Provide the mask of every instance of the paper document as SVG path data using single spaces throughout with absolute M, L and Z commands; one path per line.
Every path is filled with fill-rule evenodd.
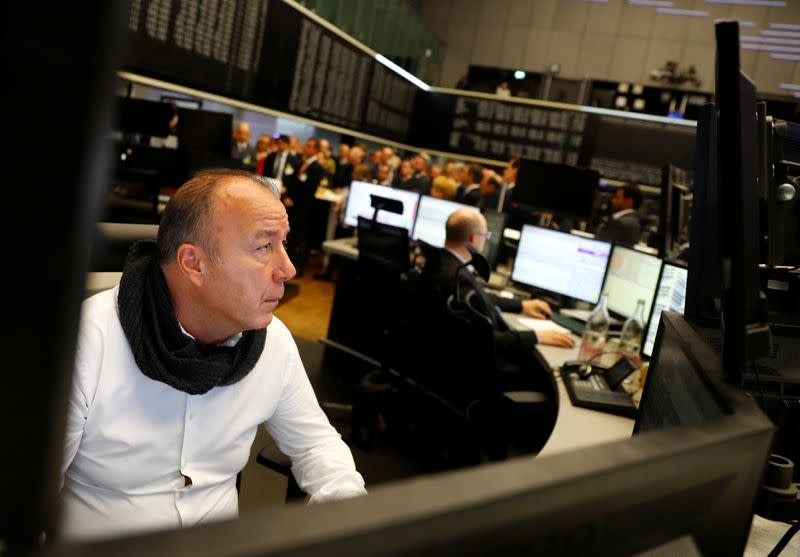
M 518 323 L 523 326 L 534 331 L 555 330 L 567 334 L 572 334 L 569 330 L 547 319 L 539 319 L 519 316 L 517 319 Z

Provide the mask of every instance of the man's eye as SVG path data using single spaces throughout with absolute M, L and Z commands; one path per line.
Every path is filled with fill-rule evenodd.
M 271 244 L 266 244 L 259 247 L 258 250 L 262 252 L 268 252 L 271 248 Z
M 283 239 L 282 244 L 284 248 L 284 249 L 288 249 L 288 244 L 289 246 L 288 240 L 284 240 Z

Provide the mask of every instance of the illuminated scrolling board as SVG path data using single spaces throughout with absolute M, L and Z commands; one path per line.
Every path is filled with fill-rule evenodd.
M 201 0 L 183 0 L 179 2 L 171 0 L 131 0 L 128 22 L 129 40 L 126 68 L 146 75 L 175 83 L 243 99 L 250 98 L 254 92 L 255 77 L 260 69 L 268 2 L 261 0 L 230 0 L 217 5 Z
M 552 163 L 558 163 L 596 169 L 606 178 L 643 184 L 660 185 L 662 166 L 668 164 L 689 170 L 694 168 L 695 127 L 646 121 L 630 117 L 592 113 L 580 110 L 506 100 L 497 100 L 475 95 L 432 92 L 420 95 L 417 101 L 409 143 L 433 149 L 459 153 L 496 160 L 507 160 L 515 156 Z
M 376 63 L 372 77 L 364 123 L 364 130 L 370 133 L 387 137 L 405 140 L 408 135 L 416 96 L 419 90 L 416 86 L 379 63 Z
M 371 54 L 305 15 L 293 6 L 280 0 L 227 0 L 223 2 L 192 0 L 132 0 L 128 22 L 130 48 L 124 68 L 134 73 L 319 121 L 402 141 L 407 140 L 417 87 L 373 59 Z
M 454 95 L 436 92 L 429 95 L 420 105 L 416 119 L 417 125 L 412 132 L 413 141 L 434 141 L 439 149 L 499 160 L 507 160 L 513 156 L 548 162 L 574 165 L 578 164 L 584 142 L 584 132 L 587 122 L 588 115 L 582 112 L 556 109 L 550 107 L 496 100 L 465 95 Z
M 294 77 L 288 104 L 289 111 L 346 127 L 357 128 L 361 126 L 363 109 L 374 59 L 362 51 L 344 43 L 336 36 L 310 20 L 304 19 L 301 23 L 300 37 L 294 69 Z

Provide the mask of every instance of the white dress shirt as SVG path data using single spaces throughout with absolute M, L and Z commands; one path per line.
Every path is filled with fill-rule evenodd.
M 246 465 L 258 425 L 264 423 L 282 451 L 292 459 L 296 480 L 315 502 L 365 494 L 363 479 L 355 468 L 351 452 L 320 409 L 289 330 L 275 317 L 268 327 L 264 349 L 252 372 L 235 384 L 215 388 L 203 395 L 189 395 L 145 376 L 137 366 L 119 320 L 117 305 L 118 287 L 93 296 L 84 302 L 73 382 L 68 411 L 64 463 L 62 534 L 69 539 L 99 538 L 147 530 L 176 528 L 237 516 L 238 498 L 235 486 L 236 474 Z

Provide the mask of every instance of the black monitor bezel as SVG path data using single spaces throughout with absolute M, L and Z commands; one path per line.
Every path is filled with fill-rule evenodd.
M 688 271 L 688 265 L 685 261 L 678 259 L 663 259 L 656 287 L 656 290 L 650 312 L 647 321 L 647 325 L 645 329 L 644 335 L 641 341 L 641 347 L 644 348 L 648 333 L 655 310 L 655 304 L 661 284 L 662 277 L 666 266 L 670 265 L 684 269 Z M 655 338 L 654 340 L 653 351 L 650 355 L 646 355 L 644 352 L 640 352 L 641 358 L 646 361 L 650 360 L 655 350 Z M 684 314 L 685 312 L 685 302 L 684 304 Z
M 624 249 L 635 252 L 640 254 L 658 259 L 661 263 L 658 277 L 654 291 L 650 301 L 651 310 L 657 291 L 658 285 L 663 267 L 663 258 L 645 252 L 625 245 L 613 243 L 611 252 L 610 252 L 601 290 L 601 292 L 606 290 L 606 281 L 609 275 L 611 266 L 610 265 L 615 249 Z M 623 321 L 629 318 L 630 316 L 622 314 L 607 307 L 608 312 L 611 317 Z

